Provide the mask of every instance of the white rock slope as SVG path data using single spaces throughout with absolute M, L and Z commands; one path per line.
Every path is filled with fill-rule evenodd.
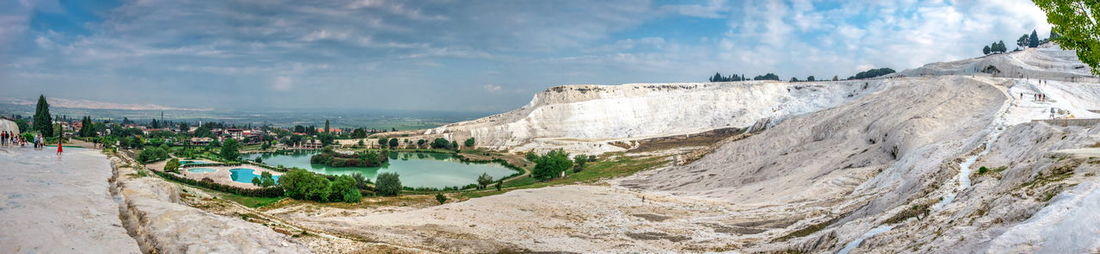
M 140 253 L 137 242 L 128 235 L 119 217 L 119 207 L 110 194 L 107 180 L 111 177 L 111 168 L 105 156 L 94 150 L 80 149 L 66 149 L 66 153 L 59 158 L 52 150 L 35 150 L 31 148 L 0 148 L 0 238 L 0 253 Z
M 479 119 L 447 125 L 426 131 L 426 135 L 437 135 L 460 140 L 470 137 L 476 138 L 480 146 L 498 149 L 509 149 L 522 151 L 561 148 L 580 153 L 599 153 L 624 149 L 609 145 L 611 141 L 636 139 L 695 133 L 721 128 L 748 128 L 759 122 L 773 124 L 789 117 L 839 105 L 880 89 L 882 85 L 880 80 L 818 83 L 814 82 L 795 83 L 750 81 L 745 82 L 715 83 L 628 84 L 615 86 L 593 85 L 571 85 L 555 87 L 536 94 L 529 104 L 516 110 Z

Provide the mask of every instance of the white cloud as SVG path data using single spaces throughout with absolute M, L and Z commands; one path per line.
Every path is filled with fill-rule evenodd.
M 874 69 L 875 67 L 874 65 L 866 64 L 861 64 L 856 67 L 855 70 L 859 72 L 868 71 L 866 70 Z
M 708 0 L 705 5 L 694 4 L 682 5 L 673 5 L 663 6 L 663 9 L 682 15 L 694 17 L 707 18 L 722 18 L 726 16 L 730 10 L 730 8 L 725 0 Z
M 489 84 L 487 84 L 482 87 L 488 92 L 492 93 L 496 93 L 499 92 L 503 89 L 501 86 L 497 85 Z
M 280 91 L 289 91 L 293 86 L 293 80 L 289 77 L 284 76 L 280 76 L 275 78 L 271 86 L 273 90 Z

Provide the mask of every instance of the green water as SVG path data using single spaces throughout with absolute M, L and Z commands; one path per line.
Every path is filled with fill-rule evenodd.
M 486 172 L 495 180 L 512 175 L 515 171 L 496 163 L 475 163 L 463 162 L 449 154 L 437 153 L 423 153 L 389 152 L 389 162 L 379 167 L 333 167 L 310 163 L 310 157 L 319 152 L 313 151 L 294 151 L 290 152 L 251 154 L 243 156 L 250 161 L 258 157 L 262 158 L 263 163 L 274 166 L 279 165 L 286 167 L 302 168 L 318 173 L 330 175 L 349 175 L 355 173 L 362 173 L 366 178 L 373 179 L 380 173 L 387 172 L 399 173 L 403 187 L 428 187 L 441 188 L 455 186 L 463 186 L 475 183 L 478 176 Z

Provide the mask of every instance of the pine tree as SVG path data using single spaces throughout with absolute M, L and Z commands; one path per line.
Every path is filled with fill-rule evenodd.
M 33 117 L 33 123 L 34 129 L 40 133 L 44 136 L 49 137 L 53 136 L 53 127 L 51 115 L 49 111 L 49 105 L 45 99 L 44 95 L 40 95 L 37 105 L 35 114 Z
M 1039 39 L 1035 30 L 1032 30 L 1034 31 L 1030 34 L 1029 41 L 1029 47 L 1034 48 L 1039 46 Z
M 991 47 L 988 45 L 986 45 L 983 49 L 983 54 L 988 55 L 991 53 Z
M 330 122 L 331 121 L 327 120 L 326 119 L 324 127 L 324 131 L 325 133 L 329 133 L 331 129 L 330 128 Z
M 1029 45 L 1028 36 L 1027 34 L 1023 34 L 1017 41 L 1017 45 L 1020 47 L 1026 47 Z

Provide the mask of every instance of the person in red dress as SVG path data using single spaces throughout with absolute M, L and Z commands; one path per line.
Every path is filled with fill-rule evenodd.
M 63 151 L 63 148 L 61 139 L 59 137 L 59 142 L 57 146 L 57 155 L 61 155 Z

